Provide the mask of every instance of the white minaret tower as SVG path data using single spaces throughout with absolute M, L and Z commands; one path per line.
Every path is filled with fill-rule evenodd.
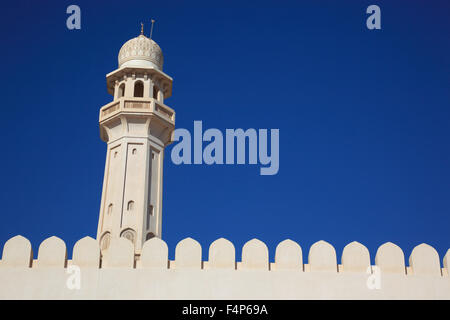
M 172 78 L 162 72 L 163 60 L 162 52 L 157 43 L 144 35 L 142 28 L 141 35 L 126 42 L 119 51 L 118 62 L 119 68 L 106 75 L 108 92 L 114 96 L 114 100 L 100 109 L 99 123 L 101 139 L 107 143 L 107 152 L 97 236 L 103 253 L 108 249 L 111 238 L 125 237 L 135 244 L 135 253 L 139 255 L 144 242 L 151 237 L 161 237 L 163 161 L 164 148 L 172 142 L 175 120 L 175 111 L 164 104 L 164 99 L 170 97 L 172 92 Z

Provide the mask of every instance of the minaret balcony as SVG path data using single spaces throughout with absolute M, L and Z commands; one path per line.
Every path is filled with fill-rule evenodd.
M 101 123 L 118 115 L 119 114 L 129 114 L 150 115 L 155 115 L 162 120 L 174 125 L 175 121 L 175 111 L 166 105 L 160 102 L 153 98 L 124 97 L 122 97 L 104 106 L 100 109 L 99 122 Z

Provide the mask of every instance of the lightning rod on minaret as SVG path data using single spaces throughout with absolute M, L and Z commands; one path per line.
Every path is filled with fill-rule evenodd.
M 150 35 L 150 39 L 152 39 L 152 36 L 153 28 L 155 20 L 153 19 L 151 19 L 151 26 Z

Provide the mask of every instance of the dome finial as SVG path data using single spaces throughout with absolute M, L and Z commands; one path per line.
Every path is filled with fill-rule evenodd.
M 155 20 L 153 19 L 151 19 L 151 28 L 150 35 L 150 39 L 152 39 L 153 25 L 154 27 Z
M 143 35 L 144 33 L 144 25 L 141 21 L 141 33 L 139 34 Z

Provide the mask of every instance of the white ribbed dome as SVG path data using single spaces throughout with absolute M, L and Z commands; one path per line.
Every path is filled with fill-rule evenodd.
M 163 63 L 163 56 L 162 51 L 158 44 L 154 41 L 150 39 L 143 35 L 139 35 L 139 36 L 129 40 L 122 47 L 119 52 L 118 60 L 119 68 L 123 66 L 126 67 L 131 67 L 156 68 L 162 71 Z

